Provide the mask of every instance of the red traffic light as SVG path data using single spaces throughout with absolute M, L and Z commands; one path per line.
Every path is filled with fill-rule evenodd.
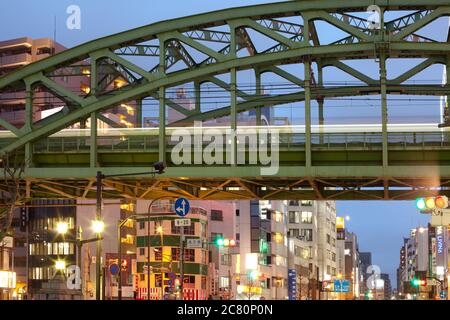
M 232 239 L 225 238 L 224 240 L 223 238 L 223 246 L 226 247 L 235 247 L 236 245 L 236 240 Z
M 447 197 L 445 196 L 439 196 L 435 197 L 431 197 L 421 198 L 416 199 L 416 207 L 421 211 L 432 210 L 437 208 L 440 209 L 444 209 L 449 207 L 449 202 Z
M 445 196 L 439 196 L 435 198 L 435 206 L 438 208 L 442 209 L 447 208 L 449 204 L 448 202 L 448 198 Z

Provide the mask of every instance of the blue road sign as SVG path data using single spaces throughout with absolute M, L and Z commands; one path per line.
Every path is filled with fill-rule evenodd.
M 447 292 L 445 291 L 441 291 L 440 294 L 440 298 L 442 299 L 446 299 L 447 297 Z
M 188 200 L 184 198 L 178 198 L 175 202 L 175 211 L 178 216 L 182 217 L 186 216 L 189 212 L 190 208 L 190 204 Z
M 350 281 L 348 280 L 335 280 L 334 283 L 334 292 L 341 292 L 346 293 L 350 292 Z
M 114 263 L 115 264 L 111 264 L 109 268 L 111 274 L 113 275 L 117 275 L 119 272 L 119 265 Z
M 295 269 L 289 269 L 288 272 L 288 294 L 289 300 L 296 300 L 297 290 L 297 282 L 296 284 L 297 277 L 297 273 Z

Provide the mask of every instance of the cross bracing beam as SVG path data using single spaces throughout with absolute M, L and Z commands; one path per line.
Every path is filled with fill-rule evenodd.
M 159 56 L 159 46 L 153 45 L 132 45 L 134 46 L 129 46 L 120 48 L 115 51 L 116 55 L 131 56 Z
M 349 167 L 314 167 L 314 174 L 308 174 L 305 167 L 293 166 L 295 167 L 282 167 L 275 177 L 257 177 L 260 167 L 230 168 L 213 167 L 211 171 L 205 172 L 205 168 L 193 168 L 190 180 L 182 180 L 177 178 L 185 168 L 170 168 L 163 178 L 156 180 L 151 178 L 145 179 L 139 178 L 139 186 L 136 179 L 117 179 L 105 181 L 111 189 L 105 190 L 105 198 L 114 199 L 150 199 L 156 195 L 184 196 L 190 199 L 236 199 L 297 200 L 301 199 L 346 200 L 378 200 L 385 199 L 385 185 L 389 190 L 389 199 L 410 200 L 420 196 L 432 196 L 438 194 L 449 195 L 450 171 L 448 166 L 426 166 L 421 174 L 417 174 L 417 166 L 391 166 L 387 171 L 377 166 L 367 168 L 358 166 Z M 97 168 L 79 168 L 71 173 L 66 169 L 30 168 L 25 174 L 34 176 L 30 184 L 31 196 L 35 198 L 53 198 L 64 199 L 81 197 L 93 199 L 96 193 L 91 189 L 93 181 L 88 179 Z M 105 168 L 104 172 L 111 174 L 118 172 L 137 172 L 139 168 Z M 233 191 L 228 188 L 239 186 L 239 191 Z M 436 172 L 440 172 L 441 178 L 436 179 Z M 52 180 L 46 179 L 49 174 L 53 176 Z M 307 178 L 298 180 L 297 175 Z M 228 179 L 229 174 L 236 178 Z

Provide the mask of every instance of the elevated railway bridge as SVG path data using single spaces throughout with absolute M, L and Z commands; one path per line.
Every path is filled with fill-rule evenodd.
M 0 117 L 0 150 L 2 165 L 25 166 L 20 178 L 20 189 L 28 199 L 67 198 L 95 198 L 95 177 L 98 170 L 107 175 L 148 171 L 150 162 L 163 161 L 168 165 L 164 175 L 105 178 L 105 198 L 149 199 L 165 195 L 187 197 L 193 199 L 318 199 L 401 200 L 439 193 L 450 195 L 450 133 L 437 123 L 402 125 L 388 124 L 388 95 L 447 97 L 450 93 L 448 84 L 418 84 L 407 81 L 437 63 L 450 68 L 450 38 L 442 41 L 423 36 L 421 30 L 436 20 L 450 15 L 449 0 L 340 0 L 306 0 L 274 3 L 229 9 L 160 22 L 92 41 L 31 64 L 0 78 L 0 96 L 24 93 L 25 126 L 18 128 Z M 264 109 L 294 102 L 305 121 L 303 125 L 267 126 L 279 132 L 279 167 L 275 174 L 261 175 L 261 165 L 243 164 L 210 165 L 204 161 L 190 165 L 173 163 L 171 133 L 178 129 L 193 130 L 194 124 L 204 123 L 203 130 L 217 119 L 228 117 L 227 128 L 238 132 L 249 126 L 239 122 L 239 114 L 251 111 L 255 116 L 254 130 L 268 128 L 262 121 Z M 381 116 L 378 125 L 333 126 L 325 124 L 324 113 L 329 98 L 379 95 Z M 137 127 L 142 126 L 143 105 L 150 99 L 159 107 L 158 127 L 127 129 L 107 118 L 104 114 L 116 106 L 134 101 L 136 107 Z M 36 90 L 46 90 L 61 102 L 63 109 L 45 118 L 35 121 L 32 114 L 43 105 L 33 97 Z M 208 109 L 202 96 L 206 85 L 216 86 L 227 99 L 226 105 Z M 420 63 L 396 77 L 389 77 L 387 60 L 421 59 Z M 272 75 L 281 78 L 294 89 L 287 93 L 271 94 L 264 91 L 264 79 Z M 328 84 L 323 73 L 328 68 L 336 68 L 355 79 L 355 83 L 341 86 Z M 90 83 L 88 90 L 62 87 L 55 78 L 87 75 Z M 183 86 L 192 86 L 193 108 L 187 108 L 167 94 Z M 378 77 L 372 77 L 345 62 L 356 59 L 378 61 Z M 374 2 L 381 9 L 380 28 L 371 28 L 371 22 L 361 17 Z M 337 28 L 344 37 L 322 42 L 321 29 L 316 26 L 319 21 Z M 250 71 L 255 76 L 251 92 L 239 87 L 238 74 Z M 318 104 L 319 124 L 312 124 L 311 114 L 313 104 Z M 171 123 L 166 115 L 171 108 L 182 116 Z M 237 148 L 240 142 L 234 136 L 228 143 Z M 106 122 L 111 129 L 98 128 L 98 121 Z M 127 81 L 122 85 L 110 86 L 118 78 Z M 0 183 L 0 188 L 7 192 L 6 183 Z M 391 20 L 387 19 L 390 13 L 398 14 Z M 92 125 L 85 128 L 87 119 Z

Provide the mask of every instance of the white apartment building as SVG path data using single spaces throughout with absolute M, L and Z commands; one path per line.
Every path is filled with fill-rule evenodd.
M 254 300 L 265 299 L 282 300 L 287 299 L 288 244 L 287 233 L 287 201 L 237 201 L 236 206 L 236 222 L 237 228 L 236 232 L 240 234 L 239 252 L 236 256 L 236 298 L 242 300 Z
M 290 237 L 299 239 L 307 244 L 305 248 L 307 252 L 306 256 L 309 262 L 309 275 L 310 279 L 322 281 L 330 281 L 337 276 L 337 258 L 336 211 L 335 202 L 331 201 L 313 201 L 304 200 L 300 201 L 288 201 L 287 215 L 288 221 L 288 233 Z M 330 294 L 324 293 L 321 298 L 331 298 Z

